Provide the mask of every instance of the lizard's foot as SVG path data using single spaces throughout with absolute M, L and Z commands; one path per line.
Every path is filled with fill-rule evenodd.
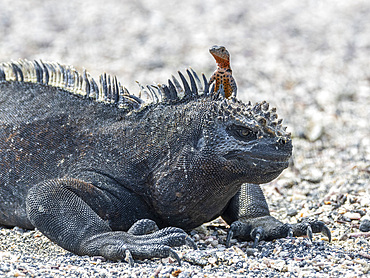
M 312 233 L 322 233 L 328 237 L 329 243 L 331 240 L 331 233 L 329 229 L 322 221 L 314 220 L 306 220 L 300 223 L 292 224 L 283 223 L 271 216 L 264 216 L 251 219 L 241 219 L 232 223 L 228 232 L 225 246 L 230 247 L 230 240 L 234 237 L 244 240 L 254 240 L 253 248 L 255 248 L 260 240 L 271 240 L 279 238 L 297 236 L 306 236 L 312 241 Z
M 178 255 L 171 247 L 176 247 L 184 245 L 188 245 L 194 249 L 198 249 L 195 243 L 181 228 L 168 227 L 149 234 L 137 235 L 120 231 L 110 232 L 105 233 L 94 236 L 85 241 L 81 245 L 82 253 L 90 255 L 100 255 L 107 259 L 115 261 L 127 259 L 131 266 L 133 265 L 133 258 L 141 259 L 148 258 L 158 258 L 173 257 L 181 266 L 181 261 Z

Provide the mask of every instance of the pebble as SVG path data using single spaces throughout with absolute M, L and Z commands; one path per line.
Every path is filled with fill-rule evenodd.
M 359 230 L 363 232 L 369 232 L 370 230 L 370 220 L 366 219 L 362 221 L 359 227 Z
M 290 208 L 290 209 L 287 210 L 287 216 L 296 216 L 298 213 L 299 212 L 295 209 Z
M 324 133 L 324 127 L 321 121 L 317 120 L 318 121 L 311 121 L 307 127 L 305 134 L 306 137 L 309 141 L 314 142 L 320 139 Z
M 361 214 L 356 212 L 346 212 L 343 216 L 351 220 L 360 220 L 361 218 Z

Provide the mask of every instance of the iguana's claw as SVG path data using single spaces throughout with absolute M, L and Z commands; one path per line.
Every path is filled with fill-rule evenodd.
M 254 241 L 252 247 L 252 248 L 256 248 L 258 244 L 261 237 L 263 238 L 264 232 L 263 228 L 262 227 L 258 227 L 252 231 L 252 237 L 254 237 Z
M 126 250 L 125 253 L 125 262 L 126 260 L 129 264 L 131 268 L 132 267 L 134 266 L 134 262 L 131 252 L 128 250 Z
M 228 249 L 230 246 L 230 240 L 232 239 L 234 234 L 232 230 L 230 229 L 232 228 L 230 228 L 227 234 L 226 240 L 225 244 Z
M 195 250 L 197 250 L 198 249 L 196 244 L 193 239 L 189 236 L 188 235 L 185 239 L 185 241 L 186 245 L 194 249 Z
M 174 250 L 170 249 L 168 250 L 169 252 L 169 256 L 177 261 L 178 265 L 181 266 L 181 260 L 179 256 Z
M 307 236 L 312 242 L 312 234 L 315 233 L 322 233 L 327 237 L 329 242 L 331 242 L 331 232 L 324 222 L 316 220 L 308 220 L 303 222 L 294 224 L 292 225 L 293 229 L 293 235 L 296 236 L 302 236 L 307 235 Z
M 260 239 L 263 234 L 263 229 L 260 227 L 258 227 L 256 233 L 254 237 L 254 241 L 252 247 L 252 248 L 256 248 Z
M 329 243 L 331 242 L 331 232 L 329 228 L 324 224 L 323 225 L 321 232 L 326 236 L 327 236 Z
M 287 237 L 290 238 L 294 237 L 293 236 L 293 228 L 290 226 L 289 228 Z
M 228 249 L 230 246 L 230 242 L 233 237 L 237 237 L 244 234 L 249 234 L 250 232 L 250 225 L 245 224 L 240 221 L 234 221 L 230 226 L 230 228 L 228 232 L 225 245 Z
M 311 226 L 308 224 L 307 225 L 307 236 L 310 242 L 314 241 L 313 240 L 313 234 Z

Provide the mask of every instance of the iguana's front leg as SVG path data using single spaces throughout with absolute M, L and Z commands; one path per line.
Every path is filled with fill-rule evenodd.
M 224 213 L 222 217 L 230 224 L 230 229 L 227 236 L 226 245 L 229 246 L 231 237 L 235 237 L 246 240 L 254 240 L 254 247 L 257 245 L 259 240 L 271 240 L 291 236 L 302 236 L 306 235 L 312 240 L 312 233 L 317 233 L 321 232 L 327 236 L 330 243 L 331 239 L 331 233 L 327 226 L 321 221 L 314 220 L 312 221 L 305 221 L 301 223 L 291 224 L 283 223 L 271 216 L 269 212 L 268 206 L 263 193 L 259 185 L 255 184 L 243 184 L 243 185 L 237 194 L 233 197 Z
M 152 220 L 140 221 L 128 232 L 120 231 L 113 231 L 109 224 L 109 220 L 119 214 L 114 211 L 114 197 L 89 183 L 76 179 L 56 179 L 43 182 L 31 188 L 27 198 L 27 214 L 32 224 L 50 239 L 62 247 L 78 255 L 102 256 L 110 260 L 123 260 L 128 254 L 136 258 L 150 258 L 157 257 L 161 258 L 171 256 L 180 262 L 178 256 L 170 247 L 188 244 L 196 248 L 195 245 L 184 231 L 178 228 L 167 228 L 157 231 L 158 227 L 153 229 Z M 153 232 L 148 234 L 145 232 Z

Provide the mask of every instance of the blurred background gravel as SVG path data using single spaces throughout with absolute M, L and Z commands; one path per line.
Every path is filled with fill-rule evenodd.
M 169 1 L 150 0 L 132 1 L 42 1 L 0 0 L 0 61 L 4 62 L 21 58 L 51 61 L 74 65 L 78 69 L 85 68 L 95 77 L 104 72 L 114 75 L 133 93 L 137 92 L 136 79 L 143 84 L 164 83 L 171 75 L 189 66 L 209 76 L 215 70 L 215 63 L 207 49 L 214 44 L 225 45 L 230 52 L 234 76 L 238 84 L 238 98 L 254 102 L 266 100 L 275 106 L 294 137 L 294 157 L 291 167 L 284 172 L 280 178 L 263 187 L 273 215 L 283 221 L 295 222 L 302 217 L 316 217 L 326 222 L 333 232 L 333 243 L 329 245 L 319 236 L 315 236 L 315 244 L 307 245 L 306 239 L 288 240 L 283 239 L 270 243 L 261 243 L 257 257 L 246 257 L 247 243 L 235 243 L 236 248 L 224 249 L 225 228 L 220 220 L 193 231 L 192 235 L 203 249 L 193 256 L 187 249 L 181 250 L 185 257 L 184 266 L 178 267 L 169 260 L 145 261 L 130 269 L 126 263 L 103 262 L 98 258 L 82 258 L 69 253 L 56 246 L 36 231 L 0 229 L 0 276 L 99 276 L 103 277 L 120 276 L 198 277 L 209 276 L 268 276 L 283 275 L 287 277 L 360 276 L 370 271 L 369 234 L 358 229 L 360 224 L 370 217 L 370 126 L 370 2 L 366 0 L 245 1 L 197 0 Z M 292 256 L 302 251 L 300 257 Z

